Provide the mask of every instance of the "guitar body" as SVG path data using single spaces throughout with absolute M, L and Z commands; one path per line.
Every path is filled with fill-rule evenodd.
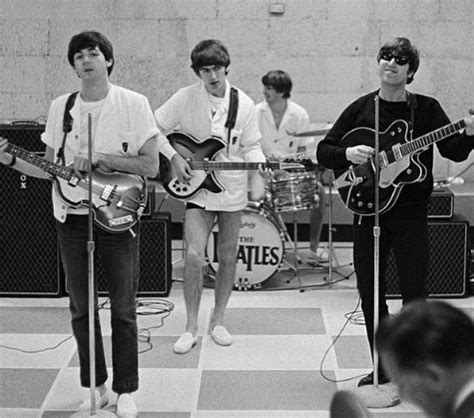
M 407 143 L 408 124 L 402 120 L 397 120 L 390 125 L 388 129 L 379 134 L 380 143 L 379 148 L 381 159 L 387 163 L 380 165 L 379 194 L 379 204 L 380 214 L 388 211 L 395 203 L 404 185 L 417 182 L 423 180 L 427 173 L 427 169 L 419 160 L 419 153 L 409 154 L 399 159 L 393 158 L 399 146 Z M 360 215 L 374 215 L 375 209 L 375 190 L 374 186 L 375 176 L 375 167 L 373 159 L 366 163 L 346 169 L 334 170 L 335 178 L 335 184 L 346 206 L 353 212 Z M 340 145 L 344 147 L 350 147 L 358 145 L 366 145 L 374 147 L 375 135 L 375 130 L 368 128 L 357 128 L 347 133 L 342 139 Z
M 217 194 L 225 189 L 217 179 L 213 171 L 207 171 L 199 170 L 193 171 L 193 176 L 188 184 L 182 183 L 178 180 L 173 166 L 169 160 L 160 153 L 160 174 L 165 190 L 172 196 L 179 199 L 188 199 L 197 194 L 200 190 L 205 189 Z M 173 147 L 184 159 L 190 162 L 207 160 L 212 161 L 220 150 L 225 147 L 224 142 L 215 138 L 210 138 L 202 142 L 200 142 L 190 135 L 180 132 L 172 132 L 167 137 Z
M 98 169 L 93 172 L 92 181 L 92 201 L 91 205 L 95 223 L 104 230 L 117 233 L 126 231 L 137 223 L 146 205 L 147 196 L 145 179 L 139 176 L 125 173 L 115 172 L 108 173 Z M 72 184 L 66 180 L 55 177 L 54 186 L 63 201 L 68 205 L 74 207 L 89 206 L 88 179 L 79 180 L 78 184 Z M 79 190 L 81 197 L 77 199 Z

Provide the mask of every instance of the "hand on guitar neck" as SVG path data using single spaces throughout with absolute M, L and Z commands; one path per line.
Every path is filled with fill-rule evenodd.
M 5 138 L 1 137 L 0 138 L 0 163 L 1 163 L 6 166 L 13 166 L 15 162 L 16 158 L 15 156 L 11 155 L 5 151 L 6 146 L 7 148 L 8 142 Z

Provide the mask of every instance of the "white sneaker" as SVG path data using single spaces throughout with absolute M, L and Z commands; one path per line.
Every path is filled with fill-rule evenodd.
M 316 252 L 309 250 L 309 253 L 307 263 L 311 265 L 316 265 L 322 263 L 327 263 L 329 262 L 329 258 L 326 249 L 324 249 L 318 248 Z
M 218 325 L 211 330 L 211 336 L 215 343 L 222 346 L 227 346 L 231 345 L 233 341 L 232 336 L 228 333 L 227 329 L 223 326 Z
M 173 351 L 178 354 L 184 354 L 188 352 L 197 344 L 198 338 L 193 336 L 191 332 L 186 332 L 181 335 L 181 336 L 176 342 L 173 347 Z
M 95 397 L 96 409 L 100 409 L 106 406 L 108 403 L 109 397 L 108 399 L 108 394 L 107 389 L 101 396 L 99 389 L 95 389 Z M 90 390 L 88 390 L 87 394 L 84 400 L 81 404 L 79 408 L 81 411 L 84 410 L 89 410 L 91 407 L 91 401 Z
M 117 405 L 117 416 L 121 418 L 136 418 L 138 415 L 138 410 L 133 398 L 131 394 L 127 393 L 123 393 L 118 396 Z

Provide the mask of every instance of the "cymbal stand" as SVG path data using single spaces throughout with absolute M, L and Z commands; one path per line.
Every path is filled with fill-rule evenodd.
M 344 274 L 338 271 L 339 268 L 352 265 L 352 263 L 343 266 L 339 264 L 339 262 L 335 253 L 333 242 L 333 233 L 335 230 L 333 226 L 333 220 L 332 216 L 333 212 L 333 199 L 332 195 L 333 189 L 333 182 L 331 177 L 329 185 L 328 212 L 328 245 L 327 249 L 328 255 L 328 276 L 323 279 L 328 282 L 326 284 L 331 284 L 335 282 L 333 279 L 333 274 L 334 272 L 341 276 L 344 279 L 349 279 L 353 272 L 347 275 Z M 307 286 L 302 286 L 300 289 L 301 293 L 307 289 L 320 287 L 321 286 L 309 285 Z M 335 269 L 334 264 L 336 264 L 336 268 Z

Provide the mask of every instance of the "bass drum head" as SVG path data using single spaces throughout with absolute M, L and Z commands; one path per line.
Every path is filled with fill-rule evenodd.
M 238 248 L 236 266 L 236 276 L 234 286 L 238 290 L 258 289 L 262 287 L 262 283 L 274 275 L 279 269 L 283 260 L 284 252 L 284 243 L 282 234 L 274 222 L 264 210 L 259 211 L 247 208 L 243 211 L 242 216 L 238 240 Z M 214 277 L 219 265 L 217 257 L 216 246 L 216 242 L 218 229 L 216 224 L 211 232 L 206 249 L 206 258 L 211 271 L 211 277 Z

